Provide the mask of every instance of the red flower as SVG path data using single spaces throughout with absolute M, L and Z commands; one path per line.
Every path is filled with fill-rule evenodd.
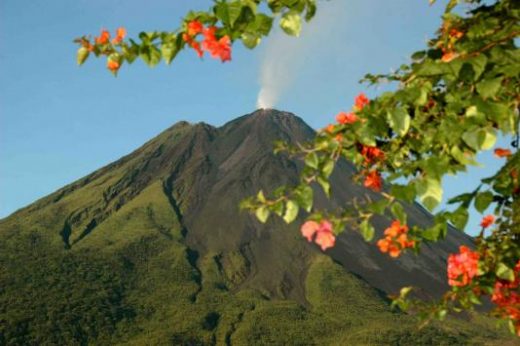
M 515 276 L 513 281 L 498 279 L 495 283 L 494 289 L 491 298 L 492 302 L 496 304 L 499 312 L 503 317 L 511 319 L 515 325 L 518 336 L 520 336 L 520 295 L 517 290 L 520 285 L 520 262 L 519 260 L 514 269 L 514 274 Z
M 329 221 L 323 220 L 319 225 L 317 222 L 310 220 L 312 221 L 306 221 L 301 227 L 301 233 L 310 243 L 315 235 L 315 243 L 320 246 L 323 251 L 335 245 L 335 236 L 332 231 L 332 225 Z
M 483 218 L 480 224 L 481 226 L 481 227 L 485 228 L 489 227 L 493 223 L 495 219 L 494 215 L 488 215 L 484 217 Z
M 204 31 L 205 40 L 202 43 L 202 48 L 210 53 L 213 58 L 220 58 L 222 62 L 231 60 L 231 42 L 228 36 L 226 35 L 221 38 L 217 41 L 215 35 L 216 28 L 211 27 Z
M 500 158 L 507 157 L 511 156 L 512 154 L 511 150 L 502 148 L 496 148 L 494 151 L 495 156 Z
M 95 38 L 96 45 L 97 44 L 104 44 L 108 43 L 110 38 L 110 34 L 107 30 L 103 29 L 101 32 L 100 36 Z
M 355 99 L 355 106 L 358 110 L 362 110 L 369 102 L 369 100 L 364 93 L 360 93 Z
M 448 281 L 449 285 L 454 286 L 464 286 L 468 285 L 471 281 L 473 277 L 477 275 L 479 254 L 476 252 L 471 251 L 468 247 L 464 246 L 460 246 L 459 250 L 459 254 L 451 254 L 448 258 L 448 263 L 447 267 L 448 275 Z
M 200 21 L 196 20 L 192 20 L 194 21 L 189 22 L 187 26 L 188 30 L 187 29 L 187 34 L 190 36 L 194 36 L 202 32 L 203 30 L 203 25 Z
M 364 186 L 371 189 L 376 192 L 380 191 L 382 187 L 382 181 L 381 176 L 379 172 L 374 170 L 374 171 L 369 172 L 366 177 L 364 182 Z
M 361 149 L 361 154 L 365 159 L 365 164 L 369 164 L 375 161 L 379 160 L 383 160 L 385 156 L 383 151 L 376 147 L 369 146 L 365 146 L 363 145 Z
M 348 113 L 344 112 L 341 112 L 336 115 L 336 121 L 341 124 L 351 124 L 357 121 L 358 120 L 356 115 L 353 113 L 352 112 Z
M 123 40 L 126 35 L 126 29 L 122 27 L 121 27 L 116 30 L 116 36 L 112 41 L 113 44 L 118 44 Z

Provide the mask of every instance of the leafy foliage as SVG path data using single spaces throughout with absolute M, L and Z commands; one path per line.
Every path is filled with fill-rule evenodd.
M 333 225 L 335 234 L 341 232 L 347 225 L 360 230 L 367 241 L 374 237 L 370 223 L 375 214 L 384 214 L 389 207 L 398 220 L 404 222 L 403 213 L 398 210 L 396 202 L 418 200 L 430 211 L 435 212 L 443 199 L 442 178 L 448 174 L 455 175 L 465 171 L 469 165 L 475 165 L 478 152 L 494 148 L 498 136 L 516 136 L 512 146 L 517 151 L 495 147 L 495 153 L 507 163 L 493 176 L 483 180 L 475 190 L 452 199 L 455 209 L 436 211 L 435 224 L 426 229 L 412 228 L 407 235 L 413 239 L 413 246 L 396 245 L 395 255 L 408 246 L 419 252 L 421 243 L 445 238 L 448 222 L 463 230 L 468 220 L 468 209 L 473 202 L 481 213 L 491 206 L 496 219 L 490 233 L 485 232 L 491 224 L 485 223 L 476 241 L 479 256 L 478 273 L 463 285 L 453 287 L 438 306 L 430 311 L 430 316 L 443 317 L 448 310 L 459 311 L 480 303 L 481 296 L 492 294 L 494 298 L 504 285 L 511 307 L 507 312 L 496 297 L 497 313 L 510 321 L 511 329 L 520 335 L 519 271 L 520 265 L 520 172 L 519 132 L 520 52 L 516 44 L 520 33 L 520 2 L 512 0 L 498 0 L 485 3 L 479 0 L 450 0 L 443 15 L 441 27 L 426 49 L 412 54 L 410 64 L 403 65 L 394 73 L 383 75 L 367 74 L 363 81 L 371 85 L 389 81 L 397 85 L 396 91 L 386 92 L 369 101 L 363 93 L 356 99 L 352 113 L 337 115 L 338 124 L 329 126 L 310 143 L 294 147 L 280 143 L 275 151 L 285 150 L 303 159 L 305 166 L 301 175 L 301 183 L 295 187 L 282 187 L 267 198 L 263 193 L 244 202 L 242 206 L 253 211 L 261 222 L 266 222 L 272 212 L 283 217 L 286 222 L 294 221 L 300 210 L 311 211 L 310 220 L 318 221 L 325 219 Z M 108 68 L 115 74 L 123 61 L 131 62 L 138 56 L 152 67 L 163 58 L 168 62 L 189 43 L 201 56 L 200 49 L 186 38 L 191 26 L 200 23 L 211 26 L 219 39 L 242 40 L 246 47 L 253 48 L 260 42 L 261 37 L 269 34 L 275 16 L 280 16 L 280 26 L 288 35 L 299 36 L 303 16 L 308 21 L 315 15 L 316 3 L 312 0 L 236 0 L 217 2 L 209 12 L 189 12 L 178 32 L 140 33 L 141 43 L 121 41 L 109 42 L 104 33 L 91 44 L 88 37 L 79 38 L 78 63 L 83 63 L 90 52 L 108 57 Z M 356 210 L 349 209 L 331 215 L 312 209 L 314 196 L 305 188 L 312 182 L 319 184 L 328 197 L 334 191 L 328 180 L 339 158 L 345 158 L 356 164 L 359 170 L 357 180 L 373 191 L 382 192 L 383 200 L 375 201 L 369 194 L 364 201 L 356 201 Z M 266 2 L 271 14 L 260 13 L 257 6 Z M 404 296 L 396 301 L 404 308 Z M 315 232 L 317 240 L 324 232 Z

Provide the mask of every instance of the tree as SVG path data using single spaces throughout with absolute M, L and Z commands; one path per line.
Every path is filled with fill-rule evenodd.
M 397 258 L 403 251 L 420 251 L 421 243 L 438 241 L 446 236 L 448 222 L 463 231 L 468 219 L 468 208 L 473 204 L 481 214 L 492 207 L 494 213 L 484 216 L 474 250 L 461 245 L 460 252 L 448 257 L 448 284 L 452 287 L 437 304 L 422 308 L 428 316 L 442 319 L 450 311 L 460 311 L 481 303 L 482 297 L 489 296 L 495 305 L 494 314 L 508 321 L 511 330 L 520 336 L 520 157 L 519 151 L 520 53 L 515 41 L 520 35 L 520 2 L 512 0 L 498 0 L 484 3 L 480 0 L 450 0 L 442 17 L 442 25 L 424 50 L 412 54 L 412 63 L 403 65 L 394 73 L 383 75 L 367 74 L 363 81 L 371 86 L 387 80 L 397 84 L 396 91 L 386 92 L 371 101 L 362 93 L 356 98 L 351 112 L 341 112 L 336 117 L 337 122 L 320 131 L 312 142 L 295 146 L 279 142 L 275 149 L 303 159 L 305 163 L 299 186 L 281 187 L 266 197 L 263 191 L 242 203 L 243 207 L 253 212 L 264 223 L 272 212 L 290 224 L 303 209 L 310 214 L 301 228 L 302 235 L 326 249 L 334 245 L 336 235 L 349 226 L 359 231 L 368 242 L 375 236 L 371 220 L 374 215 L 390 213 L 394 220 L 376 244 L 381 251 Z M 139 33 L 140 42 L 125 39 L 126 31 L 120 27 L 112 41 L 106 29 L 92 41 L 86 35 L 75 40 L 80 45 L 77 58 L 80 65 L 92 54 L 107 57 L 107 67 L 115 76 L 124 63 L 130 64 L 139 57 L 152 68 L 163 59 L 168 65 L 182 49 L 191 48 L 201 57 L 206 53 L 225 62 L 231 60 L 232 44 L 240 40 L 247 48 L 255 48 L 270 31 L 277 16 L 282 29 L 289 35 L 298 36 L 303 20 L 310 21 L 316 13 L 316 0 L 219 0 L 208 12 L 189 12 L 177 31 Z M 348 159 L 358 167 L 358 174 L 353 178 L 368 188 L 380 193 L 381 199 L 356 201 L 356 209 L 333 214 L 313 209 L 313 184 L 318 184 L 328 196 L 331 192 L 329 177 L 340 158 Z M 454 209 L 435 211 L 442 199 L 442 179 L 447 174 L 457 174 L 476 164 L 475 157 L 480 151 L 493 149 L 502 167 L 473 190 L 449 200 Z M 408 227 L 402 203 L 417 200 L 435 215 L 435 223 L 429 228 Z M 405 287 L 393 303 L 404 309 L 411 305 L 407 296 L 411 288 Z M 514 137 L 511 148 L 495 148 L 496 138 L 501 135 Z M 261 3 L 268 5 L 262 13 Z M 465 12 L 461 5 L 469 6 Z M 413 302 L 416 307 L 424 303 Z

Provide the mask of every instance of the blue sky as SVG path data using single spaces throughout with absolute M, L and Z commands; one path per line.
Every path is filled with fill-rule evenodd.
M 233 62 L 224 64 L 208 58 L 202 61 L 191 51 L 182 52 L 169 68 L 162 64 L 152 70 L 139 61 L 129 67 L 124 65 L 117 79 L 105 70 L 105 61 L 92 59 L 80 68 L 75 63 L 76 47 L 71 40 L 84 34 L 97 34 L 102 27 L 113 31 L 120 26 L 126 27 L 131 37 L 142 31 L 175 29 L 186 12 L 191 9 L 208 9 L 212 2 L 208 0 L 159 0 L 155 1 L 119 0 L 1 0 L 0 5 L 0 218 L 111 162 L 130 152 L 177 121 L 206 122 L 217 126 L 255 109 L 263 69 L 279 62 L 287 73 L 279 77 L 286 82 L 280 89 L 275 108 L 290 111 L 300 116 L 314 128 L 320 128 L 332 121 L 339 110 L 349 109 L 354 96 L 361 91 L 373 96 L 379 91 L 357 84 L 366 72 L 387 72 L 405 62 L 411 53 L 422 48 L 439 25 L 444 1 L 430 8 L 427 0 L 335 0 L 321 3 L 322 16 L 304 30 L 300 39 L 289 38 L 277 33 L 264 40 L 258 49 L 248 50 L 239 43 L 233 47 Z M 488 154 L 480 158 L 487 169 L 472 171 L 464 177 L 449 179 L 446 184 L 447 194 L 452 195 L 475 187 L 479 177 L 491 174 L 498 162 Z M 480 216 L 473 215 L 470 229 L 476 230 Z

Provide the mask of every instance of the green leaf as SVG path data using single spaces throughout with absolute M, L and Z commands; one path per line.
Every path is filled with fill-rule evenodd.
M 149 67 L 153 67 L 157 65 L 160 61 L 161 57 L 161 53 L 158 48 L 153 45 L 145 45 L 140 48 L 140 56 L 143 60 Z
M 327 196 L 328 197 L 330 197 L 330 184 L 328 180 L 322 177 L 318 177 L 317 180 L 317 181 L 320 185 Z
M 480 193 L 476 196 L 475 201 L 475 207 L 478 212 L 483 213 L 493 201 L 494 197 L 492 192 L 488 191 L 487 191 Z
M 335 164 L 334 160 L 330 159 L 329 159 L 325 161 L 321 170 L 323 176 L 327 178 L 331 175 L 334 168 Z
M 264 14 L 257 14 L 255 18 L 254 27 L 254 31 L 259 34 L 265 36 L 266 36 L 270 33 L 272 26 L 273 20 L 274 19 Z
M 302 208 L 308 212 L 310 212 L 312 208 L 313 204 L 313 189 L 308 185 L 300 185 L 297 189 L 296 194 L 297 192 L 296 197 L 297 197 L 298 203 Z
M 402 107 L 397 107 L 387 113 L 387 119 L 390 126 L 395 133 L 402 137 L 407 133 L 410 126 L 410 122 L 411 120 L 410 116 L 406 110 Z
M 162 43 L 160 50 L 162 55 L 162 57 L 169 66 L 170 62 L 174 59 L 178 52 L 178 48 L 174 42 L 169 42 L 165 43 Z
M 463 133 L 462 138 L 467 145 L 477 151 L 483 150 L 487 150 L 493 147 L 496 141 L 496 137 L 495 130 L 488 128 L 490 129 L 473 128 Z
M 462 203 L 463 206 L 467 208 L 468 208 L 472 200 L 475 196 L 476 192 L 472 192 L 474 193 L 467 193 L 461 194 L 450 199 L 449 199 L 447 203 L 450 204 Z
M 377 214 L 383 215 L 386 209 L 390 203 L 390 200 L 386 199 L 387 198 L 382 198 L 376 202 L 372 202 L 368 207 L 369 210 Z
M 257 194 L 257 200 L 261 202 L 261 203 L 265 203 L 266 201 L 265 195 L 264 194 L 262 190 L 260 190 Z
M 360 225 L 360 230 L 361 234 L 365 240 L 367 242 L 372 240 L 374 236 L 375 232 L 375 230 L 373 226 L 371 224 L 368 219 L 365 219 Z
M 415 187 L 412 185 L 401 185 L 395 184 L 391 186 L 391 194 L 397 198 L 408 202 L 413 202 L 415 199 L 416 194 Z
M 308 22 L 309 21 L 315 16 L 317 8 L 316 4 L 316 0 L 307 0 L 307 8 L 305 16 L 305 20 Z
M 394 217 L 402 223 L 400 224 L 406 224 L 407 222 L 407 216 L 402 205 L 398 202 L 394 202 L 391 207 L 391 209 L 390 209 Z
M 468 151 L 469 152 L 463 153 L 462 150 L 457 146 L 453 146 L 450 151 L 451 156 L 457 160 L 460 164 L 466 165 L 470 164 L 477 165 L 477 163 L 474 159 L 474 155 L 473 153 Z
M 478 79 L 484 71 L 487 63 L 487 58 L 484 54 L 480 54 L 475 57 L 468 61 L 470 62 L 473 68 L 474 74 L 475 72 L 474 79 L 474 80 L 478 80 Z
M 478 92 L 482 97 L 486 99 L 487 98 L 493 97 L 497 94 L 500 89 L 503 77 L 497 77 L 499 78 L 490 79 L 486 79 L 477 84 L 476 87 Z
M 427 240 L 432 241 L 436 241 L 443 236 L 446 232 L 446 223 L 438 223 L 433 226 L 429 228 L 424 230 L 421 234 L 422 237 Z
M 319 163 L 319 159 L 316 153 L 314 152 L 312 152 L 308 154 L 305 159 L 305 164 L 309 167 L 314 169 L 318 169 Z
M 501 278 L 502 279 L 507 280 L 511 282 L 515 280 L 515 275 L 513 270 L 503 263 L 501 261 L 497 266 L 495 273 L 496 273 L 497 277 Z
M 240 16 L 242 11 L 243 5 L 240 1 L 235 1 L 228 4 L 227 3 L 227 7 L 229 22 L 229 24 L 232 28 L 235 24 L 235 23 Z
M 443 192 L 442 187 L 439 180 L 434 179 L 430 178 L 422 178 L 415 183 L 416 191 L 420 201 L 429 211 L 433 211 L 433 210 L 441 201 Z
M 272 205 L 271 209 L 276 215 L 281 216 L 282 216 L 284 209 L 284 205 L 282 200 L 281 200 Z
M 452 213 L 450 213 L 449 218 L 454 227 L 460 230 L 464 230 L 469 218 L 469 214 L 468 210 L 464 207 L 459 207 Z
M 285 214 L 283 218 L 286 223 L 291 223 L 296 218 L 298 214 L 299 208 L 298 204 L 294 201 L 292 200 L 288 200 L 286 204 L 286 209 Z
M 86 47 L 80 47 L 77 52 L 77 63 L 78 65 L 82 65 L 87 59 L 89 55 L 90 52 L 89 51 Z
M 292 11 L 289 11 L 283 15 L 280 21 L 280 26 L 287 34 L 298 37 L 300 33 L 301 29 L 301 19 L 300 15 L 296 12 Z
M 255 213 L 257 218 L 260 222 L 264 223 L 266 222 L 268 218 L 270 213 L 267 207 L 263 206 L 259 208 L 258 208 Z
M 244 45 L 245 46 L 250 49 L 251 49 L 255 48 L 260 42 L 261 40 L 261 38 L 255 34 L 246 32 L 241 35 L 241 38 Z

